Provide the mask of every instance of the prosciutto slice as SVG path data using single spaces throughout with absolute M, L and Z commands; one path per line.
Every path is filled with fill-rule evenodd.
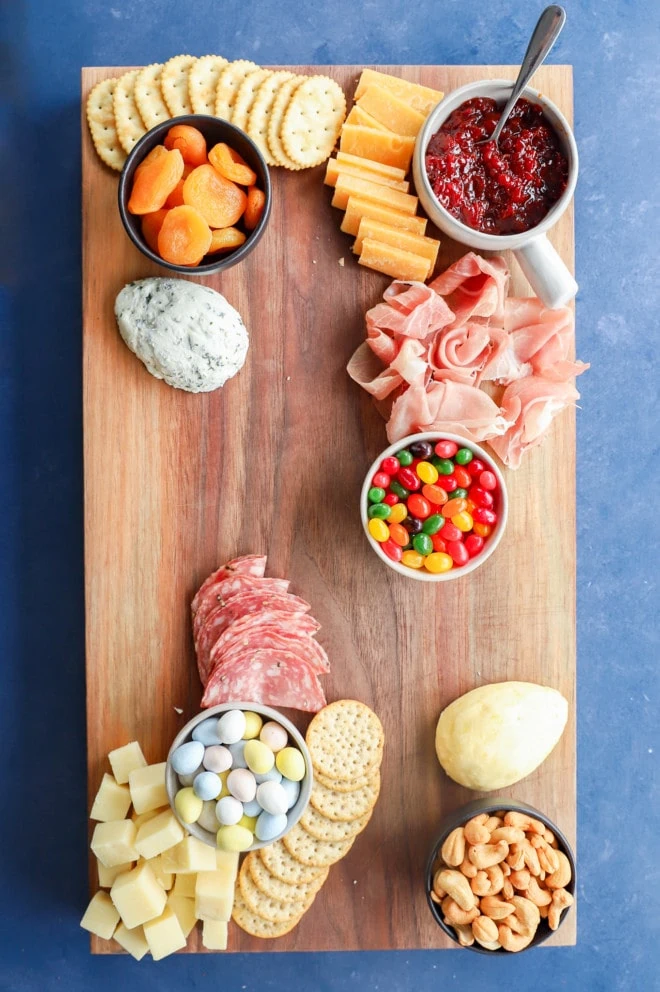
M 391 443 L 412 433 L 435 430 L 461 434 L 477 442 L 503 434 L 509 426 L 509 421 L 502 416 L 496 403 L 482 390 L 466 384 L 449 380 L 441 382 L 432 381 L 427 388 L 420 386 L 410 387 L 394 402 L 387 428 L 388 437 Z
M 434 335 L 428 350 L 428 362 L 433 371 L 433 378 L 437 380 L 445 380 L 449 379 L 469 385 L 478 385 L 490 365 L 498 362 L 508 346 L 508 336 L 504 330 L 496 327 L 490 328 L 484 323 L 472 322 L 440 330 Z
M 508 467 L 517 468 L 525 451 L 540 444 L 547 432 L 553 420 L 566 406 L 574 404 L 579 398 L 579 393 L 571 383 L 553 380 L 537 375 L 531 375 L 512 383 L 506 389 L 501 400 L 505 416 L 512 424 L 504 434 L 491 440 L 490 446 Z
M 483 378 L 497 380 L 505 384 L 532 374 L 565 381 L 584 372 L 589 366 L 581 362 L 570 361 L 569 357 L 574 341 L 574 316 L 571 308 L 547 309 L 537 298 L 510 298 L 505 302 L 504 325 L 507 342 L 507 347 L 492 359 Z
M 429 284 L 429 288 L 447 299 L 447 303 L 454 312 L 454 321 L 452 326 L 458 326 L 476 317 L 489 318 L 501 326 L 509 281 L 509 273 L 504 259 L 498 256 L 488 259 L 484 258 L 470 251 Z

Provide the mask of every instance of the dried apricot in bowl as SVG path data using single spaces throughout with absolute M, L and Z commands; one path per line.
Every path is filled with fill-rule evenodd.
M 179 150 L 185 162 L 195 166 L 207 163 L 207 149 L 205 136 L 196 128 L 185 124 L 173 125 L 168 132 L 164 141 L 165 148 L 170 150 L 175 148 Z
M 188 266 L 196 266 L 208 251 L 211 243 L 212 233 L 206 221 L 196 209 L 188 205 L 181 205 L 168 211 L 158 235 L 158 251 L 163 259 L 174 264 Z
M 244 215 L 244 224 L 248 231 L 253 230 L 258 224 L 264 210 L 266 201 L 265 193 L 255 185 L 248 190 L 246 207 Z
M 131 213 L 139 215 L 151 213 L 162 208 L 167 198 L 174 189 L 182 176 L 184 164 L 182 156 L 178 149 L 157 154 L 151 153 L 136 173 L 130 198 L 127 205 L 127 210 Z
M 223 141 L 213 147 L 208 155 L 209 163 L 225 178 L 242 186 L 253 186 L 256 182 L 257 178 L 256 174 L 239 154 Z
M 244 213 L 247 202 L 246 194 L 233 182 L 224 178 L 209 163 L 195 168 L 185 181 L 183 190 L 184 202 L 198 211 L 211 228 L 221 228 L 235 225 Z
M 154 212 L 143 215 L 141 225 L 142 233 L 147 244 L 152 251 L 158 254 L 158 235 L 168 211 L 167 209 L 161 209 Z
M 212 237 L 211 244 L 208 250 L 209 253 L 224 252 L 231 250 L 243 244 L 246 239 L 246 235 L 241 231 L 233 226 L 228 228 L 216 229 L 212 230 Z

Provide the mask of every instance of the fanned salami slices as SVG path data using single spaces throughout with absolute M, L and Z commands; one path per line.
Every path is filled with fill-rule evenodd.
M 308 664 L 289 651 L 262 649 L 248 653 L 229 664 L 217 666 L 207 684 L 202 701 L 202 707 L 213 706 L 239 698 L 276 707 L 291 708 L 315 713 L 326 705 L 325 697 L 317 676 Z
M 226 664 L 253 651 L 265 648 L 289 651 L 295 654 L 308 664 L 316 674 L 327 674 L 330 670 L 326 652 L 314 638 L 306 634 L 291 630 L 283 625 L 275 626 L 268 622 L 254 625 L 251 630 L 237 638 L 231 639 L 227 645 L 216 651 L 219 641 L 215 645 L 211 652 L 211 675 L 217 665 Z M 225 633 L 231 633 L 236 624 L 232 624 Z
M 193 635 L 196 642 L 200 631 L 205 621 L 214 610 L 222 606 L 233 596 L 250 592 L 266 592 L 287 594 L 289 584 L 288 580 L 276 578 L 256 577 L 246 574 L 237 573 L 232 576 L 221 580 L 210 585 L 202 597 L 193 620 Z
M 194 618 L 203 597 L 209 586 L 223 579 L 231 577 L 234 573 L 249 575 L 253 577 L 264 577 L 267 557 L 256 555 L 249 555 L 235 559 L 224 565 L 210 575 L 203 583 L 193 599 L 191 607 Z

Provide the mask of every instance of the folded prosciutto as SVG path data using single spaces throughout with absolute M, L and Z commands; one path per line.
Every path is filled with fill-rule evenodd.
M 490 445 L 503 462 L 513 469 L 518 468 L 525 451 L 541 443 L 553 420 L 566 406 L 575 404 L 580 395 L 571 383 L 549 379 L 536 375 L 530 375 L 507 386 L 502 398 L 502 405 L 505 415 L 512 424 L 504 434 L 491 440 Z

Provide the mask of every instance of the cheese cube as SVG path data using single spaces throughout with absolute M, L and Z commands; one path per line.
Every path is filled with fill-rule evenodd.
M 135 813 L 135 811 L 131 814 L 131 818 L 134 822 L 138 831 L 140 826 L 162 813 L 160 809 L 156 809 L 140 814 Z
M 167 906 L 159 917 L 144 924 L 144 934 L 152 956 L 155 961 L 159 960 L 186 946 L 186 939 L 176 916 L 171 907 Z
M 174 877 L 173 891 L 175 895 L 194 899 L 195 893 L 196 877 L 196 873 L 177 873 Z
M 166 762 L 137 768 L 129 772 L 129 787 L 132 800 L 136 813 L 141 814 L 168 805 L 168 798 L 165 783 L 165 772 Z
M 105 867 L 110 868 L 115 867 L 129 861 L 137 861 L 138 854 L 134 846 L 136 834 L 136 827 L 132 820 L 118 820 L 98 823 L 95 828 L 90 846 L 92 851 Z
M 336 160 L 339 165 L 354 165 L 396 180 L 405 180 L 406 172 L 402 169 L 394 167 L 355 155 L 349 154 L 340 150 L 336 154 Z
M 403 136 L 358 125 L 346 125 L 342 128 L 340 140 L 340 149 L 347 153 L 363 157 L 408 171 L 411 161 L 415 143 L 415 138 L 410 136 Z
M 164 852 L 161 859 L 163 870 L 176 873 L 183 872 L 213 871 L 216 866 L 216 857 L 215 848 L 204 843 L 191 835 L 187 835 L 180 843 Z
M 359 100 L 358 105 L 378 121 L 397 134 L 416 137 L 425 120 L 426 116 L 411 107 L 393 93 L 377 85 L 369 85 Z
M 426 117 L 437 103 L 441 101 L 444 95 L 442 92 L 420 84 L 411 82 L 390 74 L 386 74 L 370 68 L 365 68 L 362 72 L 354 96 L 354 100 L 358 101 L 370 86 L 376 85 L 387 90 Z
M 135 846 L 139 854 L 146 859 L 153 858 L 177 844 L 184 838 L 185 832 L 171 810 L 167 810 L 147 822 L 142 824 L 137 831 Z
M 127 862 L 111 867 L 106 867 L 98 858 L 96 859 L 97 865 L 98 883 L 101 888 L 110 888 L 119 874 L 131 870 L 133 866 L 133 862 Z
M 393 247 L 371 239 L 365 238 L 362 245 L 362 250 L 358 260 L 359 264 L 384 273 L 397 280 L 424 282 L 430 273 L 430 263 L 428 259 L 416 254 Z
M 228 927 L 226 922 L 203 920 L 202 941 L 204 947 L 210 950 L 227 950 Z
M 108 939 L 112 937 L 119 920 L 119 915 L 107 892 L 99 891 L 92 898 L 80 922 L 81 927 L 101 938 Z
M 332 206 L 342 209 L 346 208 L 350 196 L 357 196 L 363 199 L 369 200 L 410 215 L 415 215 L 418 204 L 418 198 L 414 195 L 402 192 L 364 178 L 341 174 L 337 179 L 335 186 L 335 193 L 332 200 Z
M 345 121 L 346 124 L 353 125 L 357 125 L 374 128 L 374 129 L 386 131 L 391 130 L 382 124 L 362 108 L 356 104 L 352 108 Z
M 159 884 L 148 863 L 144 862 L 131 871 L 120 875 L 115 881 L 110 892 L 110 896 L 126 926 L 131 929 L 160 916 L 165 906 L 167 898 L 165 891 Z
M 134 741 L 109 752 L 108 757 L 114 777 L 118 783 L 125 784 L 129 782 L 129 778 L 130 772 L 138 768 L 146 767 L 147 763 L 140 746 L 138 742 Z
M 365 216 L 397 228 L 423 235 L 426 229 L 427 221 L 424 217 L 412 216 L 371 201 L 357 197 L 350 196 L 341 226 L 343 232 L 356 236 L 358 232 L 360 221 Z
M 195 914 L 195 907 L 193 898 L 178 895 L 173 890 L 168 897 L 168 904 L 177 917 L 183 933 L 186 939 L 197 922 L 197 918 Z
M 138 866 L 143 863 L 148 863 L 157 880 L 163 889 L 167 891 L 173 887 L 174 877 L 172 873 L 164 871 L 162 867 L 162 860 L 160 855 L 149 859 L 140 858 L 138 862 Z
M 90 819 L 105 822 L 113 820 L 121 820 L 125 818 L 131 803 L 130 789 L 125 785 L 118 784 L 112 775 L 105 773 L 101 784 L 94 800 L 90 813 Z
M 335 186 L 340 175 L 347 175 L 367 180 L 406 193 L 411 185 L 408 181 L 395 179 L 371 170 L 369 166 L 368 160 L 363 160 L 367 163 L 366 167 L 345 163 L 341 163 L 336 159 L 332 158 L 328 160 L 324 182 L 328 185 Z
M 145 938 L 143 928 L 139 926 L 129 930 L 122 921 L 120 922 L 114 934 L 114 938 L 120 946 L 126 950 L 135 960 L 140 961 L 148 952 L 149 948 Z
M 367 238 L 418 254 L 428 259 L 432 269 L 436 263 L 440 242 L 434 239 L 404 231 L 368 218 L 363 217 L 360 222 L 357 238 L 352 250 L 358 254 L 361 252 L 364 239 Z
M 218 865 L 215 871 L 201 872 L 197 875 L 195 894 L 195 912 L 198 919 L 226 922 L 230 921 L 233 906 L 236 876 L 238 867 L 238 854 L 231 852 L 221 852 L 226 856 Z

